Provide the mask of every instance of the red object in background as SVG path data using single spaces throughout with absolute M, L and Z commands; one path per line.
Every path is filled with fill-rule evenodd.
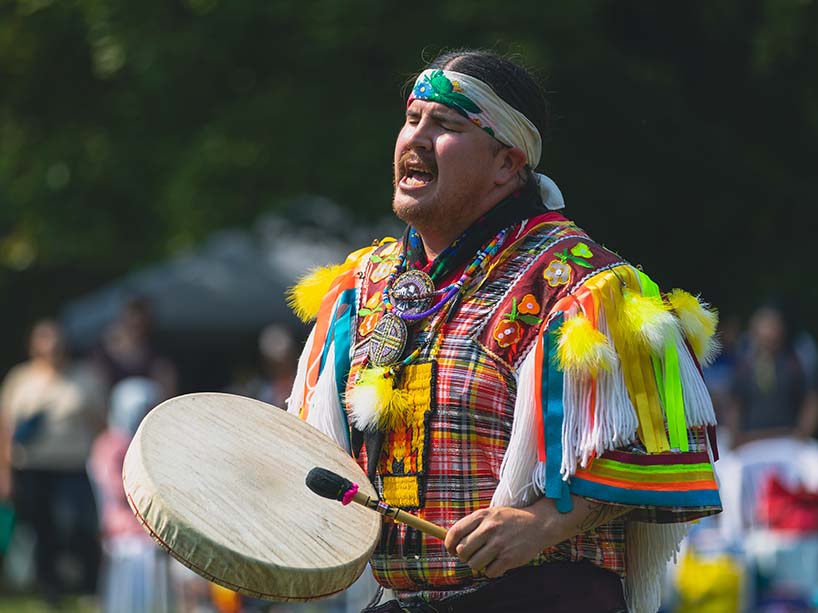
M 804 487 L 791 488 L 779 479 L 776 474 L 770 474 L 765 480 L 760 490 L 760 494 L 757 506 L 757 519 L 760 524 L 765 525 L 771 529 L 796 533 L 818 533 L 818 492 L 809 492 Z

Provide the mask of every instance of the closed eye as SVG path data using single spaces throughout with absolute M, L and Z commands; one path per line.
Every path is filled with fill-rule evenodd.
M 465 120 L 460 121 L 460 115 L 454 115 L 450 113 L 436 111 L 429 113 L 429 117 L 444 130 L 448 132 L 461 132 L 466 126 Z M 416 111 L 409 110 L 406 114 L 406 123 L 413 126 L 418 124 L 421 120 L 422 114 Z
M 452 112 L 445 113 L 436 111 L 431 113 L 431 116 L 433 120 L 446 130 L 453 131 L 462 130 L 464 126 L 464 122 L 460 120 L 460 116 Z

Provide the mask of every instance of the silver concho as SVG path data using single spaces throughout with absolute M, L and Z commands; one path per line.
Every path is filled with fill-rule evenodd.
M 428 309 L 431 305 L 434 297 L 435 287 L 431 278 L 425 273 L 419 270 L 410 270 L 399 275 L 389 291 L 389 297 L 395 309 L 401 313 L 415 315 Z
M 389 366 L 399 361 L 406 345 L 408 334 L 407 327 L 403 320 L 392 312 L 386 312 L 372 331 L 369 341 L 368 351 L 370 362 L 374 365 L 380 367 Z

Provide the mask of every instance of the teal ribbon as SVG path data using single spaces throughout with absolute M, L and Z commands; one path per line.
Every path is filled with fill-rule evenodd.
M 549 323 L 547 334 L 543 335 L 543 354 L 545 362 L 542 372 L 542 395 L 541 402 L 546 450 L 545 483 L 545 496 L 555 500 L 558 511 L 562 513 L 569 512 L 574 508 L 567 483 L 563 480 L 560 471 L 563 453 L 562 444 L 562 433 L 564 417 L 563 395 L 564 375 L 556 368 L 559 330 L 564 320 L 564 314 L 559 312 Z
M 335 345 L 335 366 L 336 386 L 340 399 L 344 395 L 350 367 L 351 338 L 352 316 L 354 312 L 356 300 L 356 293 L 353 288 L 342 293 L 336 313 L 340 312 L 333 325 L 333 333 Z
M 342 409 L 342 416 L 346 424 L 345 432 L 347 436 L 346 444 L 348 449 L 350 448 L 349 429 L 346 412 L 343 408 L 343 399 L 350 367 L 350 355 L 353 319 L 352 315 L 355 310 L 357 299 L 357 291 L 353 289 L 347 289 L 339 296 L 334 309 L 332 318 L 322 351 L 319 375 L 323 372 L 331 343 L 335 342 L 335 351 L 334 360 L 336 389 Z

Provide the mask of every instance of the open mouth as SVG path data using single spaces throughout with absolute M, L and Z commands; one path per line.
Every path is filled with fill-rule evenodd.
M 401 187 L 407 189 L 416 189 L 426 187 L 436 179 L 436 169 L 419 158 L 411 158 L 403 162 L 400 183 Z

